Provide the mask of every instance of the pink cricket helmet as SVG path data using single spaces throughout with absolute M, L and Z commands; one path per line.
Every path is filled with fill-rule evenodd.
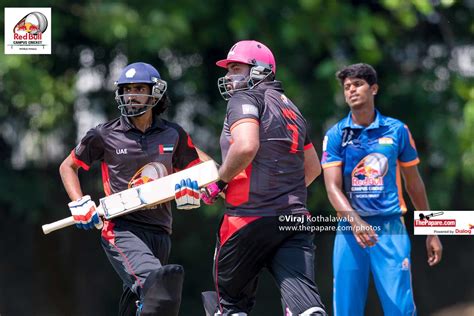
M 263 44 L 257 41 L 251 40 L 244 40 L 238 42 L 230 49 L 226 59 L 220 60 L 216 62 L 216 65 L 225 69 L 229 63 L 235 62 L 247 64 L 255 66 L 262 66 L 270 70 L 276 75 L 276 63 L 273 54 L 269 48 Z

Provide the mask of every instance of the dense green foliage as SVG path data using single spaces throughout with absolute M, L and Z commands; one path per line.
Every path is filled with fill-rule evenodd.
M 38 313 L 32 312 L 14 292 L 0 298 L 0 313 L 49 315 L 56 314 L 93 315 L 92 309 L 82 306 L 87 292 L 94 293 L 98 315 L 113 315 L 121 286 L 100 252 L 96 234 L 67 231 L 46 237 L 39 235 L 39 224 L 67 215 L 66 196 L 56 170 L 60 162 L 75 145 L 86 129 L 100 122 L 119 115 L 113 97 L 113 83 L 121 67 L 136 60 L 154 64 L 168 82 L 174 105 L 166 115 L 185 127 L 197 145 L 219 160 L 218 141 L 226 105 L 218 93 L 215 80 L 225 72 L 215 66 L 215 61 L 223 57 L 234 42 L 241 39 L 257 39 L 268 45 L 274 51 L 278 67 L 277 79 L 282 80 L 288 96 L 298 105 L 310 124 L 313 142 L 320 153 L 322 137 L 329 126 L 347 114 L 341 89 L 334 77 L 335 72 L 344 65 L 357 62 L 370 63 L 378 70 L 381 89 L 376 100 L 377 107 L 386 115 L 397 117 L 410 126 L 422 160 L 420 167 L 433 209 L 473 209 L 470 197 L 474 188 L 474 6 L 473 0 L 386 0 L 344 1 L 328 0 L 251 1 L 187 0 L 163 1 L 22 1 L 24 7 L 52 6 L 53 53 L 49 56 L 33 55 L 3 55 L 0 59 L 0 185 L 0 219 L 23 224 L 15 229 L 2 223 L 2 231 L 20 235 L 15 246 L 26 251 L 13 253 L 19 258 L 0 261 L 9 270 L 22 268 L 24 277 L 13 287 L 14 291 L 24 291 L 23 283 L 40 282 L 26 287 L 28 293 L 46 289 L 37 294 L 45 305 L 34 307 Z M 188 272 L 182 315 L 201 315 L 199 291 L 212 288 L 211 267 L 214 236 L 221 210 L 220 206 L 204 207 L 192 214 L 176 214 L 173 260 L 184 264 Z M 331 306 L 330 263 L 332 235 L 320 238 L 329 244 L 319 245 L 318 277 L 326 304 Z M 319 179 L 310 189 L 309 206 L 314 213 L 332 211 L 324 190 L 323 182 Z M 274 315 L 279 310 L 276 290 L 267 294 L 266 282 L 260 295 L 257 315 Z M 101 194 L 100 176 L 97 168 L 88 174 L 82 172 L 83 188 L 97 199 Z M 418 298 L 424 302 L 418 309 L 427 313 L 465 299 L 440 301 L 433 306 L 427 306 L 429 298 L 420 293 Z M 421 239 L 413 244 L 419 251 L 420 272 L 427 270 Z M 9 290 L 7 284 L 16 280 L 0 276 L 0 292 Z M 68 276 L 68 272 L 91 273 L 91 280 Z M 463 295 L 472 297 L 474 290 L 472 286 L 463 288 Z M 3 0 L 4 7 L 17 7 L 19 2 Z M 266 314 L 261 308 L 272 305 L 270 313 Z M 92 264 L 99 261 L 100 271 Z M 87 291 L 86 281 L 93 288 Z

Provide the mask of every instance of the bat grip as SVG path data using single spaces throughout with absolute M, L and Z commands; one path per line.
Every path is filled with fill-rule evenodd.
M 75 223 L 73 216 L 71 216 L 66 218 L 47 224 L 43 225 L 42 228 L 44 234 L 48 234 L 54 231 L 70 226 L 74 225 Z M 104 216 L 104 214 L 103 210 L 101 206 L 98 206 L 97 209 L 99 216 Z
M 44 234 L 48 234 L 54 231 L 70 226 L 75 224 L 74 219 L 71 215 L 70 217 L 65 218 L 42 226 L 42 231 L 43 229 Z

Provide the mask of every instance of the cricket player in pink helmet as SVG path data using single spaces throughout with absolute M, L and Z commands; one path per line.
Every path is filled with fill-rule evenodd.
M 248 315 L 254 306 L 258 280 L 263 268 L 267 268 L 279 287 L 284 315 L 326 315 L 314 278 L 314 262 L 315 250 L 311 223 L 305 220 L 309 214 L 306 204 L 308 186 L 321 172 L 319 161 L 309 136 L 307 123 L 297 107 L 285 94 L 281 82 L 275 80 L 276 66 L 274 55 L 265 44 L 251 40 L 237 42 L 229 51 L 226 59 L 218 61 L 216 65 L 227 70 L 227 74 L 218 79 L 218 88 L 224 99 L 228 101 L 225 119 L 220 141 L 223 163 L 219 170 L 220 181 L 208 187 L 201 199 L 207 204 L 212 204 L 221 192 L 225 193 L 225 209 L 218 233 L 214 261 L 214 277 L 216 292 L 202 293 L 207 315 Z M 302 219 L 304 223 L 292 220 L 296 218 Z

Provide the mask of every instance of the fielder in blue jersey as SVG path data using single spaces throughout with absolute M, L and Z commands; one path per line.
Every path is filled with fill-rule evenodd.
M 416 315 L 416 308 L 413 297 L 411 277 L 410 241 L 403 222 L 402 216 L 407 210 L 403 199 L 401 175 L 403 176 L 405 187 L 415 208 L 421 210 L 428 210 L 429 206 L 423 181 L 419 174 L 417 166 L 419 162 L 415 144 L 407 126 L 399 120 L 382 115 L 374 106 L 374 98 L 378 91 L 377 74 L 371 66 L 366 64 L 353 64 L 338 72 L 337 76 L 343 87 L 345 99 L 351 110 L 348 116 L 337 123 L 327 132 L 323 142 L 323 155 L 322 162 L 328 198 L 340 217 L 348 218 L 347 222 L 341 222 L 335 241 L 333 257 L 334 279 L 334 316 L 348 315 L 353 316 L 364 315 L 364 311 L 370 272 L 374 278 L 375 284 L 385 315 Z M 438 236 L 428 236 L 426 242 L 428 254 L 428 264 L 432 266 L 440 262 L 442 254 L 442 246 Z

